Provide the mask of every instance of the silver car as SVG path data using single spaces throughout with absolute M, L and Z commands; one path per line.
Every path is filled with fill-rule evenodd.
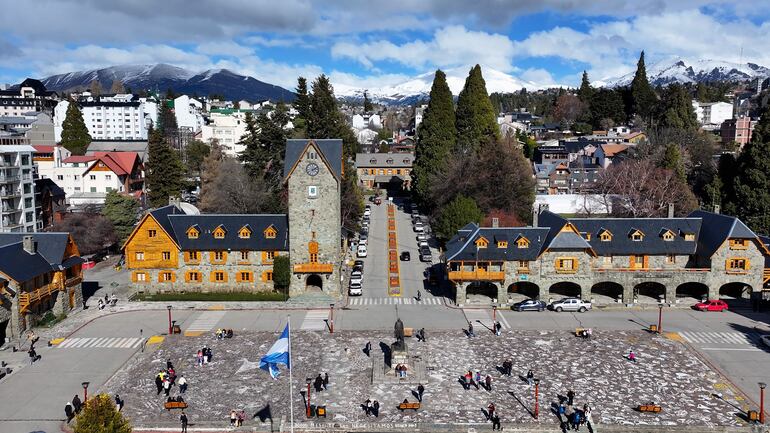
M 557 312 L 566 311 L 571 311 L 584 312 L 592 308 L 591 303 L 578 298 L 565 298 L 552 302 L 548 307 L 549 309 Z

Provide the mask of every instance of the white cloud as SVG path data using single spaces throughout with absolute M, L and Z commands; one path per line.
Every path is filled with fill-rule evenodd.
M 236 57 L 247 56 L 253 54 L 254 49 L 234 42 L 206 42 L 198 45 L 195 49 L 196 52 L 210 56 L 225 56 Z
M 542 85 L 554 84 L 557 82 L 550 73 L 544 69 L 540 68 L 530 68 L 523 71 L 519 74 L 520 78 L 529 81 Z

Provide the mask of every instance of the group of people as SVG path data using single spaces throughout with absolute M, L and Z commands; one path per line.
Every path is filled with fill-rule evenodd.
M 113 293 L 109 298 L 107 294 L 105 294 L 103 299 L 101 298 L 98 299 L 98 308 L 99 310 L 103 310 L 106 306 L 112 306 L 114 307 L 117 303 L 117 298 L 115 294 Z
M 233 426 L 238 427 L 242 426 L 243 422 L 245 418 L 245 411 L 241 410 L 242 411 L 237 411 L 233 408 L 230 413 L 230 425 Z
M 39 338 L 33 331 L 29 331 L 28 335 L 28 339 L 30 342 L 30 347 L 28 350 L 28 355 L 30 359 L 30 365 L 37 361 L 41 359 L 42 357 L 36 353 L 34 346 L 39 339 Z
M 220 340 L 227 338 L 232 338 L 233 336 L 233 330 L 231 329 L 226 329 L 220 328 L 218 329 L 217 329 L 215 334 L 217 339 Z
M 396 376 L 399 378 L 406 378 L 408 369 L 407 365 L 403 364 L 397 364 L 395 368 Z
M 320 392 L 322 390 L 327 390 L 329 385 L 329 378 L 328 373 L 324 373 L 323 377 L 319 372 L 313 383 L 314 388 L 316 392 Z
M 203 366 L 201 365 L 207 364 L 211 361 L 212 355 L 211 348 L 205 347 L 199 349 L 196 355 L 196 361 L 198 366 Z
M 82 403 L 77 393 L 70 402 L 65 405 L 65 414 L 67 418 L 67 422 L 69 422 L 78 414 L 79 414 L 82 409 Z
M 501 422 L 499 416 L 496 411 L 496 406 L 491 401 L 487 407 L 487 420 L 492 422 L 492 430 L 501 430 Z
M 558 415 L 562 430 L 571 429 L 578 432 L 581 425 L 586 425 L 590 432 L 592 429 L 592 412 L 590 407 L 586 402 L 582 409 L 576 409 L 567 401 L 562 401 L 558 410 Z
M 378 401 L 376 400 L 373 401 L 369 399 L 367 399 L 364 404 L 363 408 L 367 417 L 371 415 L 373 415 L 376 417 L 380 416 L 379 415 L 379 411 L 380 405 Z
M 475 376 L 472 370 L 468 370 L 461 378 L 462 384 L 465 390 L 469 390 L 472 385 L 478 390 L 480 387 L 484 387 L 487 391 L 491 391 L 492 387 L 492 377 L 487 374 L 483 379 L 480 371 L 476 371 Z
M 171 387 L 178 384 L 180 389 L 180 393 L 185 393 L 187 389 L 187 381 L 184 377 L 184 375 L 179 376 L 177 383 L 177 375 L 173 365 L 169 358 L 166 362 L 166 369 L 160 370 L 155 377 L 155 383 L 158 395 L 163 391 L 166 397 L 169 397 L 168 401 L 172 401 L 169 396 L 170 394 Z
M 585 328 L 578 331 L 577 335 L 585 339 L 590 339 L 592 336 L 592 328 Z

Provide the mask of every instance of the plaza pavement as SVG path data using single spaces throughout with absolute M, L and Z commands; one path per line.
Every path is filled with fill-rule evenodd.
M 332 334 L 317 332 L 295 332 L 292 336 L 294 371 L 293 397 L 296 421 L 304 420 L 304 400 L 300 391 L 306 389 L 305 379 L 328 371 L 331 384 L 329 390 L 311 396 L 311 403 L 327 406 L 328 418 L 320 423 L 351 423 L 484 424 L 486 419 L 482 410 L 491 402 L 495 403 L 504 425 L 553 427 L 559 423 L 550 408 L 570 387 L 577 393 L 575 404 L 591 403 L 595 421 L 600 425 L 736 427 L 744 424 L 737 414 L 743 407 L 742 397 L 719 375 L 706 366 L 682 343 L 641 331 L 595 331 L 595 339 L 587 341 L 563 331 L 520 331 L 506 333 L 499 337 L 477 329 L 477 338 L 469 339 L 460 331 L 432 332 L 425 343 L 407 339 L 411 354 L 422 356 L 426 363 L 428 376 L 422 410 L 399 412 L 395 406 L 406 398 L 414 402 L 415 384 L 371 384 L 372 360 L 361 351 L 368 340 L 373 344 L 372 356 L 381 364 L 380 342 L 391 344 L 393 332 L 381 331 L 366 332 L 346 331 Z M 231 340 L 217 340 L 208 335 L 194 338 L 172 337 L 156 348 L 139 355 L 107 382 L 103 389 L 112 394 L 119 393 L 126 403 L 124 412 L 139 429 L 175 426 L 178 422 L 178 411 L 167 412 L 162 407 L 166 397 L 156 395 L 154 377 L 169 357 L 191 384 L 185 398 L 190 406 L 186 413 L 197 427 L 222 427 L 229 424 L 228 415 L 231 409 L 246 410 L 246 428 L 270 428 L 250 417 L 269 405 L 277 429 L 278 421 L 288 417 L 288 372 L 284 369 L 279 380 L 272 380 L 266 371 L 258 369 L 258 361 L 277 337 L 277 333 L 247 332 L 238 334 Z M 492 390 L 464 390 L 457 378 L 469 369 L 493 376 Z M 530 367 L 540 379 L 540 419 L 536 421 L 531 414 L 534 404 L 533 388 L 520 378 Z M 379 419 L 367 418 L 360 406 L 367 398 L 380 401 L 381 411 Z M 195 366 L 195 351 L 205 345 L 213 349 L 213 361 L 202 367 Z M 664 411 L 655 415 L 638 413 L 634 407 L 654 400 Z M 513 362 L 513 377 L 505 377 L 496 369 L 507 358 Z M 631 347 L 637 352 L 639 362 L 631 363 L 625 357 Z

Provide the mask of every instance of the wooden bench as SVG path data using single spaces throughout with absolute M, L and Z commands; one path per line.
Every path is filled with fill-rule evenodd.
M 636 408 L 641 412 L 647 412 L 658 413 L 662 411 L 661 405 L 657 405 L 652 403 L 647 403 L 649 404 L 640 405 Z
M 415 410 L 416 411 L 421 408 L 419 407 L 422 405 L 418 402 L 413 402 L 415 403 L 401 403 L 398 405 L 398 409 L 402 411 L 409 409 Z
M 186 409 L 188 406 L 186 402 L 181 402 L 171 401 L 173 402 L 168 402 L 164 403 L 164 407 L 165 409 L 170 411 L 172 409 Z

